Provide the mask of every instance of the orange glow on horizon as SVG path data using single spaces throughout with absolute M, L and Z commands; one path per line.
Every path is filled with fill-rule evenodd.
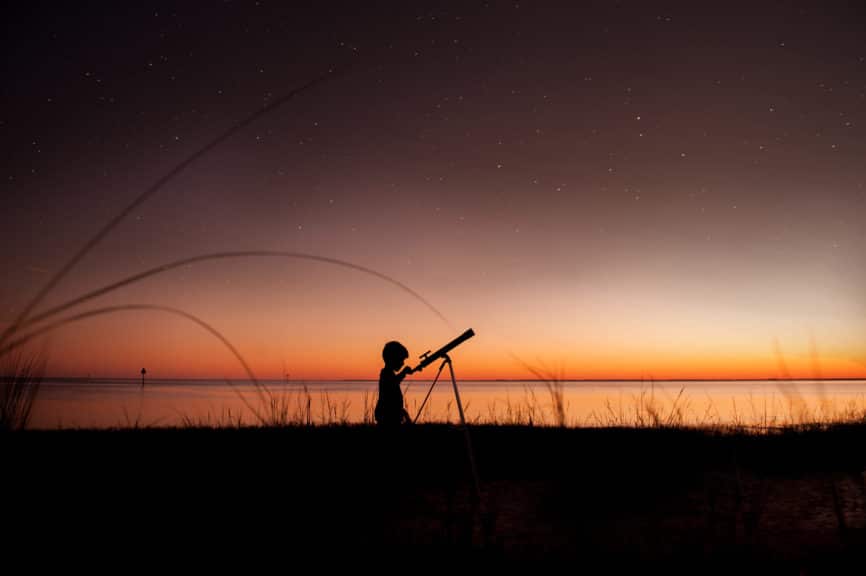
M 866 365 L 854 359 L 838 356 L 792 355 L 784 359 L 785 371 L 781 370 L 778 358 L 769 350 L 761 354 L 689 354 L 632 351 L 620 354 L 604 350 L 584 350 L 569 354 L 567 350 L 548 351 L 547 357 L 530 352 L 524 356 L 486 344 L 478 335 L 452 353 L 457 378 L 471 380 L 534 380 L 540 374 L 552 379 L 573 380 L 656 380 L 825 379 L 866 378 Z M 200 338 L 177 339 L 168 334 L 157 340 L 136 336 L 104 342 L 97 336 L 90 342 L 86 333 L 75 338 L 54 338 L 42 348 L 48 360 L 48 375 L 135 378 L 142 366 L 147 368 L 149 378 L 247 379 L 246 375 L 237 359 L 218 342 Z M 279 344 L 262 342 L 246 345 L 239 341 L 235 344 L 258 379 L 274 380 L 375 380 L 382 365 L 378 342 L 372 345 L 309 349 L 283 356 Z M 431 379 L 439 365 L 438 361 L 410 379 Z M 411 353 L 407 365 L 414 366 L 422 349 L 405 341 Z
M 576 380 L 767 379 L 865 378 L 866 374 L 859 325 L 829 315 L 790 317 L 783 311 L 746 305 L 727 309 L 708 306 L 695 296 L 673 302 L 668 290 L 646 289 L 634 294 L 628 282 L 616 282 L 611 290 L 580 294 L 567 284 L 551 289 L 508 288 L 508 294 L 428 281 L 425 295 L 453 319 L 462 319 L 453 330 L 413 299 L 378 280 L 345 271 L 309 266 L 309 276 L 255 262 L 242 271 L 232 269 L 224 283 L 215 287 L 213 268 L 189 270 L 181 291 L 172 277 L 145 282 L 100 300 L 100 306 L 153 301 L 191 313 L 211 325 L 238 350 L 258 378 L 291 380 L 376 379 L 381 366 L 381 345 L 397 338 L 409 349 L 411 366 L 422 352 L 440 347 L 471 326 L 477 334 L 452 353 L 458 379 L 534 380 L 535 376 L 527 367 L 556 377 Z M 159 312 L 122 312 L 70 324 L 32 342 L 27 351 L 45 351 L 50 376 L 136 377 L 144 366 L 150 378 L 247 379 L 239 362 L 221 341 L 190 320 Z M 436 364 L 414 378 L 433 378 Z

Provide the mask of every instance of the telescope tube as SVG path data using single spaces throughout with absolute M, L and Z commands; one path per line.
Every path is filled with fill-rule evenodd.
M 450 351 L 462 343 L 475 335 L 474 330 L 470 328 L 456 338 L 433 353 L 425 356 L 417 366 L 412 370 L 415 372 L 421 370 L 430 364 L 443 357 Z

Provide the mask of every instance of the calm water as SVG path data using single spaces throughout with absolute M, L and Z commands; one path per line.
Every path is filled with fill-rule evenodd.
M 599 425 L 648 423 L 654 421 L 691 424 L 737 423 L 747 425 L 774 425 L 806 421 L 835 419 L 866 411 L 866 380 L 847 381 L 817 381 L 563 382 L 558 391 L 539 381 L 459 382 L 459 388 L 468 420 L 480 422 L 555 424 L 563 417 L 568 425 Z M 103 380 L 79 381 L 52 380 L 43 383 L 34 407 L 31 428 L 83 427 L 166 426 L 197 424 L 257 423 L 259 417 L 275 413 L 279 419 L 302 422 L 362 422 L 370 419 L 377 394 L 377 383 L 372 381 L 290 382 L 266 381 L 267 394 L 259 394 L 251 384 L 195 380 L 150 381 L 142 388 L 138 380 Z M 434 388 L 420 420 L 457 421 L 452 384 L 440 381 Z M 405 391 L 407 408 L 414 417 L 431 383 L 414 380 Z M 560 398 L 562 410 L 558 412 L 556 398 Z

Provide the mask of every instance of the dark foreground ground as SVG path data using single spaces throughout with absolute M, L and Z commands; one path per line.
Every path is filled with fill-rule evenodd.
M 475 501 L 464 436 L 458 428 L 425 425 L 390 435 L 366 426 L 306 429 L 67 431 L 14 433 L 0 436 L 2 453 L 4 545 L 7 551 L 37 548 L 82 559 L 109 551 L 131 557 L 161 558 L 203 566 L 231 557 L 274 561 L 298 571 L 309 562 L 319 569 L 348 562 L 377 572 L 397 563 L 403 571 L 453 561 L 506 566 L 525 562 L 571 572 L 604 573 L 634 568 L 699 573 L 863 573 L 866 557 L 866 426 L 755 436 L 675 430 L 603 429 L 564 430 L 522 427 L 472 427 L 471 432 L 481 480 L 481 502 Z M 28 552 L 31 566 L 37 567 L 41 555 Z

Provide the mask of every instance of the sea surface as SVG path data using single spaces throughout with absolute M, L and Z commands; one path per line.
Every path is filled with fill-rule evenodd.
M 457 387 L 468 422 L 483 423 L 590 426 L 678 424 L 693 425 L 737 424 L 743 426 L 768 427 L 808 422 L 837 420 L 866 415 L 866 380 L 790 380 L 782 381 L 458 381 Z M 146 380 L 143 387 L 139 379 L 50 379 L 43 382 L 35 402 L 29 427 L 34 428 L 92 428 L 305 423 L 359 423 L 371 421 L 377 395 L 377 381 L 261 381 L 258 387 L 250 383 L 215 380 Z M 424 400 L 433 383 L 415 380 L 403 387 L 406 407 L 413 418 L 420 412 L 419 421 L 459 421 L 456 397 L 451 381 L 437 381 L 426 404 Z

